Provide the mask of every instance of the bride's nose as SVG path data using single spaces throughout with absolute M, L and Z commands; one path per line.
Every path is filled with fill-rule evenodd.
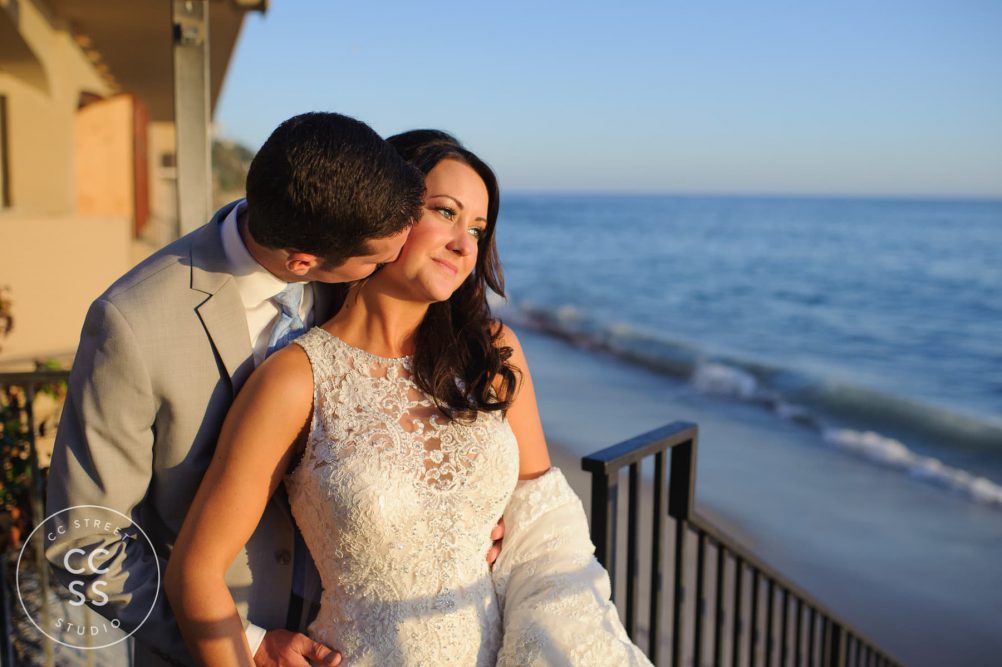
M 457 231 L 449 242 L 448 249 L 460 256 L 465 257 L 475 252 L 477 243 L 476 239 L 472 236 L 468 230 L 457 225 Z

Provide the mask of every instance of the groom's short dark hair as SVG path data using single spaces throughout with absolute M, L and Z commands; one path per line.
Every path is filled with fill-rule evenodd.
M 323 257 L 329 266 L 338 266 L 350 257 L 368 254 L 368 240 L 394 235 L 412 224 L 419 214 L 424 190 L 424 177 L 366 124 L 341 114 L 313 112 L 295 116 L 282 123 L 270 136 L 252 160 L 247 177 L 248 223 L 250 233 L 258 243 L 271 248 L 290 248 Z

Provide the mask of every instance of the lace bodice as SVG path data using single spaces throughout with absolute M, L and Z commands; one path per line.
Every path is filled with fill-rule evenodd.
M 490 544 L 490 533 L 504 510 L 518 478 L 518 447 L 509 426 L 499 413 L 483 413 L 472 423 L 448 422 L 413 382 L 411 358 L 386 359 L 353 347 L 316 327 L 295 341 L 309 354 L 314 376 L 314 413 L 304 458 L 286 478 L 291 509 L 319 571 L 324 589 L 319 614 L 308 630 L 311 636 L 341 651 L 346 665 L 493 665 L 501 642 L 500 612 L 485 557 Z

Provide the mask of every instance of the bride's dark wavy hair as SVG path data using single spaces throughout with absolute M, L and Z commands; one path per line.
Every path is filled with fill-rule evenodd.
M 441 412 L 450 419 L 473 420 L 479 412 L 506 411 L 511 405 L 517 385 L 517 369 L 509 363 L 513 348 L 501 344 L 502 322 L 493 317 L 487 299 L 488 289 L 504 298 L 504 280 L 495 240 L 495 231 L 500 201 L 498 181 L 492 169 L 449 134 L 436 130 L 413 130 L 390 137 L 387 141 L 407 161 L 426 175 L 442 160 L 455 160 L 472 168 L 483 179 L 488 195 L 487 227 L 478 244 L 478 254 L 474 270 L 448 300 L 431 304 L 418 329 L 413 360 L 414 380 L 419 388 L 434 398 Z
M 478 255 L 474 270 L 447 301 L 432 303 L 418 328 L 413 359 L 414 380 L 418 387 L 433 398 L 442 414 L 450 419 L 474 420 L 479 412 L 506 411 L 512 404 L 520 371 L 509 362 L 513 349 L 501 343 L 502 322 L 492 316 L 486 295 L 489 289 L 504 298 L 504 279 L 495 241 L 495 229 L 499 210 L 500 194 L 496 176 L 489 166 L 450 135 L 438 130 L 422 129 L 402 133 L 389 138 L 387 142 L 409 163 L 426 175 L 441 161 L 451 159 L 467 165 L 482 178 L 488 193 L 487 227 L 478 241 Z M 333 285 L 335 313 L 343 304 L 349 291 L 348 284 Z

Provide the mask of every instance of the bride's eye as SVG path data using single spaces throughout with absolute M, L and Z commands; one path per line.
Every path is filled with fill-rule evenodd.
M 455 220 L 456 212 L 452 208 L 446 207 L 437 207 L 435 210 L 448 220 Z
M 486 229 L 481 227 L 473 227 L 468 230 L 471 235 L 478 241 L 482 240 L 486 232 Z

